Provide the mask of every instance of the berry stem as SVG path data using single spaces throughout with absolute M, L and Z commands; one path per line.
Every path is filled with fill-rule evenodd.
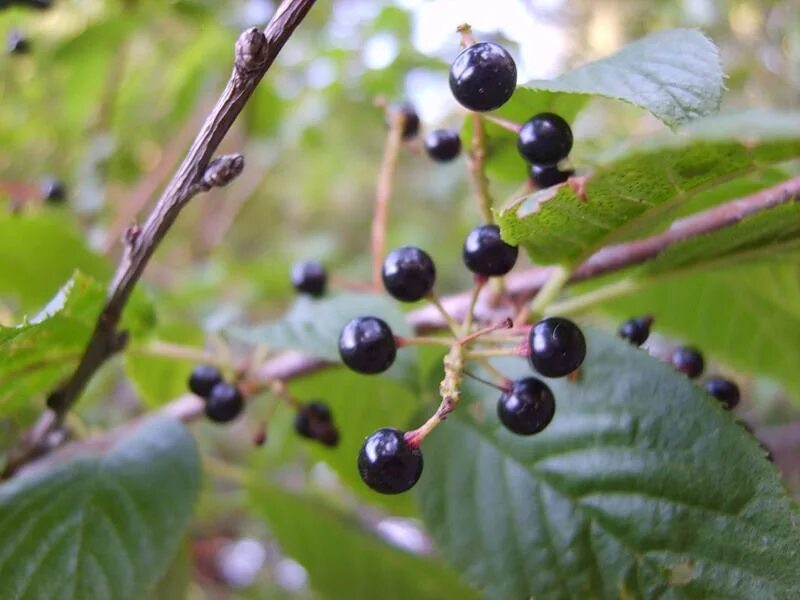
M 591 291 L 559 302 L 552 303 L 549 307 L 548 314 L 559 315 L 573 314 L 582 312 L 591 308 L 600 303 L 637 290 L 643 285 L 642 281 L 635 280 L 631 278 L 626 278 L 610 284 L 602 286 Z
M 476 359 L 498 357 L 511 357 L 524 356 L 525 354 L 521 352 L 519 346 L 513 346 L 515 347 L 495 348 L 465 351 L 465 357 L 468 359 Z
M 509 318 L 500 323 L 481 329 L 459 340 L 459 342 L 463 347 L 480 338 L 482 338 L 488 334 L 500 330 L 513 328 L 513 321 Z
M 395 336 L 395 341 L 398 348 L 406 346 L 417 345 L 441 345 L 449 347 L 452 346 L 452 340 L 442 337 L 416 337 L 408 338 L 399 336 Z
M 216 354 L 200 348 L 156 340 L 149 343 L 143 346 L 132 346 L 129 350 L 130 354 L 157 357 L 211 364 L 222 369 L 233 369 L 234 366 L 231 361 L 222 358 Z
M 484 119 L 497 125 L 511 132 L 518 133 L 522 126 L 516 122 L 492 115 L 483 115 Z
M 461 37 L 461 45 L 465 48 L 473 45 L 477 42 L 472 34 L 472 26 L 466 23 L 463 23 L 457 27 L 457 31 Z
M 491 208 L 494 203 L 489 190 L 489 181 L 485 172 L 486 142 L 485 126 L 482 115 L 478 113 L 472 113 L 473 129 L 471 144 L 471 151 L 467 157 L 469 171 L 475 192 L 479 212 L 486 224 L 492 224 L 494 220 Z
M 374 292 L 379 292 L 382 288 L 382 265 L 386 251 L 386 234 L 388 226 L 389 208 L 395 173 L 401 146 L 405 117 L 403 111 L 388 111 L 389 128 L 384 149 L 384 153 L 377 181 L 371 234 L 372 250 L 372 284 Z
M 475 276 L 475 284 L 470 299 L 467 312 L 464 320 L 461 335 L 461 337 L 465 337 L 469 335 L 473 323 L 475 310 L 480 293 L 489 279 L 484 276 Z
M 530 305 L 530 313 L 537 317 L 542 316 L 545 310 L 548 306 L 555 298 L 568 281 L 571 275 L 571 270 L 564 266 L 559 266 L 554 268 L 549 278 L 534 298 Z
M 510 388 L 511 382 L 504 374 L 491 364 L 491 362 L 486 358 L 477 358 L 476 360 L 496 381 L 500 388 L 505 390 Z
M 443 318 L 453 335 L 457 338 L 459 335 L 459 325 L 446 310 L 438 296 L 432 290 L 425 298 L 436 308 Z

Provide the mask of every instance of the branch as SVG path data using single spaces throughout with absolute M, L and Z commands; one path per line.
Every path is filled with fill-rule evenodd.
M 201 128 L 187 154 L 143 226 L 127 234 L 125 251 L 108 291 L 107 299 L 79 363 L 71 377 L 47 398 L 48 410 L 10 455 L 2 477 L 8 477 L 31 456 L 47 451 L 44 445 L 49 433 L 60 427 L 66 414 L 76 401 L 95 372 L 112 356 L 123 348 L 127 341 L 127 333 L 118 329 L 123 310 L 151 257 L 181 211 L 194 196 L 217 185 L 224 185 L 241 172 L 242 158 L 238 155 L 222 157 L 212 162 L 212 157 L 240 112 L 286 42 L 314 4 L 314 0 L 284 0 L 262 33 L 257 27 L 244 32 L 237 41 L 233 71 L 223 92 Z

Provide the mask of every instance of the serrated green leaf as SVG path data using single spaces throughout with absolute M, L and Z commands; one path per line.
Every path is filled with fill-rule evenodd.
M 543 433 L 532 437 L 515 436 L 500 426 L 496 416 L 496 392 L 466 383 L 465 403 L 424 443 L 425 471 L 416 489 L 426 524 L 442 551 L 467 578 L 493 598 L 742 598 L 796 598 L 800 592 L 800 515 L 788 499 L 776 471 L 754 439 L 700 387 L 642 351 L 608 334 L 588 329 L 588 354 L 579 382 L 550 381 L 557 403 L 555 419 Z M 512 378 L 531 372 L 523 360 L 497 363 Z
M 326 361 L 339 363 L 338 340 L 342 329 L 349 320 L 361 316 L 376 316 L 386 321 L 396 335 L 409 336 L 412 332 L 396 302 L 382 295 L 345 293 L 318 299 L 303 296 L 299 297 L 283 318 L 278 321 L 252 327 L 232 327 L 227 332 L 235 339 L 252 344 L 264 345 L 271 350 L 295 350 Z M 414 386 L 417 384 L 417 352 L 412 348 L 405 348 L 398 352 L 396 362 L 386 374 Z
M 161 417 L 142 423 L 128 436 L 100 455 L 83 453 L 65 463 L 48 466 L 29 474 L 23 474 L 0 486 L 0 596 L 9 600 L 28 598 L 58 598 L 66 600 L 83 598 L 140 599 L 166 567 L 181 540 L 199 490 L 200 464 L 194 441 L 181 423 Z
M 552 80 L 537 80 L 527 83 L 524 87 L 536 90 L 601 96 L 624 101 L 647 110 L 666 124 L 672 127 L 712 114 L 719 109 L 723 87 L 723 75 L 718 48 L 700 31 L 685 29 L 675 29 L 653 33 L 626 46 L 616 53 L 568 72 Z
M 477 594 L 459 581 L 451 571 L 429 556 L 416 556 L 394 547 L 383 541 L 353 518 L 318 501 L 259 482 L 251 482 L 250 489 L 253 509 L 266 521 L 282 549 L 305 567 L 310 575 L 312 587 L 323 598 L 349 600 L 356 598 L 409 599 L 463 599 L 478 598 Z
M 797 257 L 782 260 L 694 272 L 650 282 L 617 299 L 598 305 L 599 309 L 624 318 L 634 314 L 652 314 L 655 318 L 655 329 L 662 333 L 678 336 L 689 343 L 700 344 L 705 353 L 734 367 L 744 375 L 764 375 L 773 377 L 786 386 L 796 400 L 800 402 L 800 372 L 797 367 L 800 362 L 800 269 Z
M 395 514 L 414 514 L 416 510 L 409 495 L 389 496 L 377 494 L 363 485 L 354 462 L 365 437 L 378 429 L 388 426 L 405 427 L 419 410 L 419 397 L 406 387 L 390 380 L 363 376 L 343 368 L 326 370 L 292 383 L 291 390 L 301 401 L 321 400 L 331 408 L 335 422 L 340 434 L 340 441 L 336 448 L 327 448 L 318 443 L 310 442 L 304 444 L 313 457 L 330 465 L 352 492 L 365 501 L 379 504 Z
M 567 263 L 579 261 L 595 250 L 607 244 L 634 238 L 664 222 L 672 210 L 700 191 L 759 170 L 771 164 L 800 156 L 800 115 L 757 113 L 749 112 L 734 118 L 727 116 L 700 123 L 664 140 L 648 144 L 598 168 L 586 181 L 584 201 L 571 186 L 560 186 L 555 192 L 548 190 L 532 195 L 522 205 L 501 211 L 498 216 L 504 238 L 511 243 L 523 245 L 534 260 L 543 263 Z M 745 139 L 727 138 L 722 132 L 731 133 L 734 122 Z

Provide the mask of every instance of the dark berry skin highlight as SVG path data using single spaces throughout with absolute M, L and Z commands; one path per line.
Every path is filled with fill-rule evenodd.
M 396 357 L 396 343 L 391 329 L 383 320 L 376 317 L 360 317 L 350 321 L 342 330 L 339 340 L 339 350 L 342 360 L 350 369 L 363 374 L 376 374 L 387 370 L 393 363 Z
M 555 398 L 549 387 L 543 382 L 536 378 L 530 377 L 514 381 L 510 390 L 502 394 L 498 400 L 497 409 L 498 416 L 502 424 L 513 433 L 520 435 L 531 435 L 541 432 L 551 421 L 555 413 Z
M 437 129 L 427 134 L 424 139 L 424 146 L 427 153 L 432 159 L 438 162 L 447 162 L 456 158 L 461 153 L 461 142 L 460 137 L 457 131 L 449 129 Z
M 436 278 L 436 271 L 432 258 L 424 251 L 414 246 L 405 246 L 394 250 L 387 255 L 383 265 L 382 278 L 385 289 L 392 297 L 403 302 L 414 302 L 423 298 L 431 292 Z
M 241 413 L 244 406 L 244 401 L 242 395 L 236 387 L 226 382 L 220 382 L 213 387 L 206 401 L 205 408 L 205 414 L 212 421 L 220 423 L 226 423 L 232 421 Z
M 683 373 L 692 380 L 701 375 L 705 367 L 703 356 L 696 348 L 690 347 L 681 347 L 676 349 L 672 356 L 671 361 L 673 365 L 678 371 Z
M 468 269 L 477 275 L 488 276 L 499 276 L 507 274 L 515 265 L 518 255 L 518 247 L 509 245 L 502 240 L 498 225 L 482 225 L 472 230 L 466 238 L 463 249 L 463 260 Z
M 415 485 L 421 475 L 423 467 L 423 458 L 419 448 L 412 448 L 406 443 L 403 432 L 392 428 L 385 428 L 379 430 L 367 437 L 359 453 L 357 462 L 359 473 L 363 481 L 374 491 L 384 494 L 398 494 L 406 491 Z
M 297 292 L 309 295 L 313 297 L 319 297 L 325 294 L 327 283 L 327 274 L 325 269 L 322 264 L 317 261 L 310 260 L 295 263 L 292 268 L 291 273 L 291 281 L 293 286 Z
M 450 88 L 456 100 L 467 109 L 478 112 L 495 110 L 505 104 L 511 97 L 516 87 L 517 71 L 516 65 L 510 54 L 500 45 L 489 42 L 480 42 L 466 48 L 457 56 L 450 68 L 449 81 Z
M 539 113 L 522 125 L 518 133 L 517 145 L 519 153 L 530 163 L 540 165 L 555 164 L 568 156 L 573 144 L 573 136 L 569 124 L 560 116 L 553 113 Z
M 530 354 L 529 358 L 532 366 L 539 373 L 547 377 L 557 378 L 568 375 L 580 367 L 586 357 L 586 343 L 582 332 L 578 326 L 570 320 L 559 317 L 550 317 L 541 320 L 533 326 L 529 335 Z
M 724 407 L 730 410 L 734 409 L 740 403 L 740 392 L 738 386 L 733 382 L 727 379 L 720 377 L 711 377 L 706 381 L 704 386 L 707 392 L 722 403 Z

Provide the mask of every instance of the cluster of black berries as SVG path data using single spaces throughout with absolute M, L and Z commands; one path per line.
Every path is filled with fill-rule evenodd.
M 700 351 L 694 347 L 684 346 L 676 349 L 671 356 L 671 363 L 675 369 L 692 379 L 699 377 L 703 373 L 705 366 L 705 361 Z M 707 392 L 722 403 L 725 408 L 732 410 L 740 403 L 740 392 L 738 386 L 733 381 L 714 375 L 706 380 L 704 386 Z M 643 344 L 649 336 L 653 320 L 652 316 L 644 316 L 630 319 L 621 325 L 619 335 L 638 347 Z
M 432 159 L 438 162 L 449 162 L 456 158 L 461 152 L 461 141 L 458 132 L 452 129 L 443 128 L 431 131 L 424 137 L 423 144 L 427 154 Z M 403 121 L 402 139 L 407 141 L 415 138 L 419 135 L 420 123 L 419 117 L 413 106 L 407 103 L 389 107 L 388 115 L 392 116 L 399 113 L 402 117 Z
M 326 446 L 335 447 L 339 441 L 339 433 L 334 424 L 331 410 L 326 404 L 318 400 L 313 400 L 298 407 L 294 422 L 294 429 L 301 437 L 318 441 Z
M 209 365 L 199 365 L 192 370 L 188 383 L 190 391 L 205 400 L 205 414 L 210 420 L 220 423 L 226 423 L 232 421 L 243 411 L 244 401 L 242 394 L 236 386 L 224 381 L 222 374 L 216 367 Z

